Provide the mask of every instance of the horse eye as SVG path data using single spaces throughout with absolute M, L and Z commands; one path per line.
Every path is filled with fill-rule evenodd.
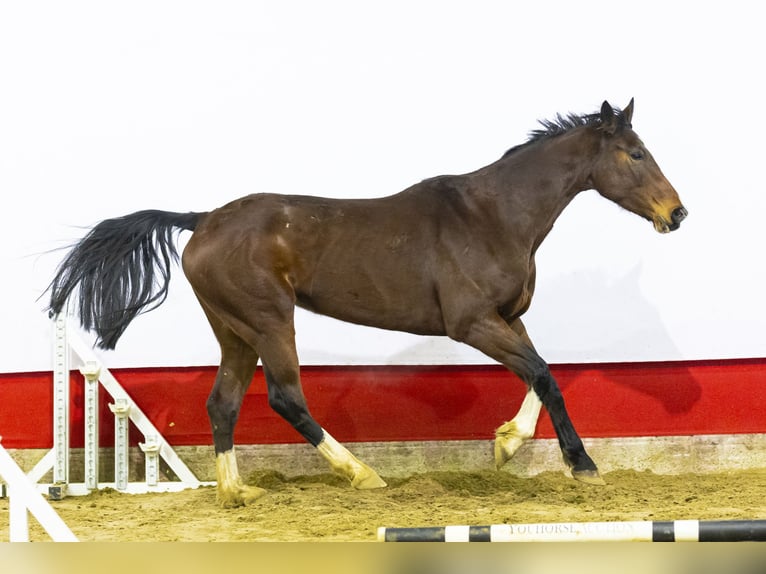
M 630 157 L 635 160 L 640 160 L 644 159 L 644 153 L 640 150 L 637 150 L 630 152 Z

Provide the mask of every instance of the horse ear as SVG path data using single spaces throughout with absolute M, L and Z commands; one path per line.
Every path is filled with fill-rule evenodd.
M 601 107 L 600 116 L 601 122 L 600 129 L 606 134 L 610 136 L 615 133 L 617 126 L 616 118 L 612 106 L 605 100 Z
M 632 126 L 632 119 L 634 108 L 634 100 L 632 97 L 629 103 L 623 110 L 623 115 L 625 120 L 625 124 L 629 127 Z

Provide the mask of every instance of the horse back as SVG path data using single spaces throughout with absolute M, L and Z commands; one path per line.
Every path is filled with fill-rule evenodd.
M 480 239 L 485 228 L 474 216 L 461 177 L 425 181 L 396 195 L 381 198 L 349 200 L 295 195 L 257 194 L 243 197 L 207 214 L 199 223 L 183 254 L 184 270 L 199 296 L 214 290 L 213 299 L 270 293 L 292 298 L 295 304 L 313 311 L 355 323 L 422 334 L 445 334 L 445 320 L 442 307 L 444 282 L 454 282 L 463 274 L 485 273 L 494 266 L 478 260 L 492 256 L 481 245 L 487 242 Z M 238 286 L 229 293 L 222 293 L 220 285 Z

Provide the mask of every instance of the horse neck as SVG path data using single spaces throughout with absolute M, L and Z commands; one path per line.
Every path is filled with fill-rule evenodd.
M 489 184 L 484 188 L 490 190 L 497 215 L 515 236 L 521 231 L 533 240 L 535 249 L 549 232 L 558 216 L 579 192 L 590 188 L 589 180 L 592 167 L 599 149 L 599 139 L 592 129 L 581 127 L 561 135 L 533 143 L 521 148 L 479 171 Z

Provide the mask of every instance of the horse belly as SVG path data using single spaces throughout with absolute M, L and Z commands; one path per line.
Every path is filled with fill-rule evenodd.
M 311 290 L 296 289 L 296 300 L 300 307 L 347 322 L 391 330 L 403 331 L 418 334 L 439 335 L 444 334 L 443 321 L 440 310 L 431 292 L 414 280 L 404 285 L 381 276 L 371 276 L 361 270 L 345 269 L 341 270 L 336 268 L 316 273 L 311 282 Z

